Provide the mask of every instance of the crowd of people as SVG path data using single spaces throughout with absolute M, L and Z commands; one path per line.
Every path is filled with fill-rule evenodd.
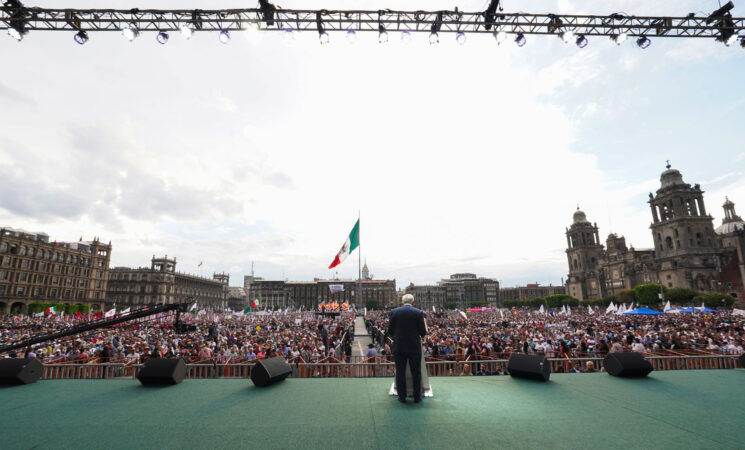
M 458 367 L 462 375 L 505 374 L 504 367 L 491 365 L 487 371 L 478 361 L 508 359 L 511 353 L 543 354 L 550 358 L 585 358 L 602 357 L 611 352 L 631 351 L 664 354 L 742 354 L 745 343 L 745 318 L 728 312 L 683 314 L 656 316 L 629 316 L 580 312 L 550 316 L 527 310 L 495 310 L 482 312 L 441 311 L 427 313 L 428 334 L 423 340 L 423 351 L 429 360 L 454 360 L 468 362 Z M 210 362 L 216 364 L 243 363 L 280 355 L 292 362 L 351 361 L 355 312 L 345 312 L 336 317 L 320 316 L 312 312 L 266 313 L 227 313 L 181 314 L 182 322 L 194 325 L 190 331 L 178 332 L 174 326 L 174 314 L 157 316 L 57 339 L 0 356 L 36 357 L 47 363 L 71 363 L 106 362 L 141 363 L 152 357 L 180 357 L 190 363 Z M 5 345 L 33 337 L 62 331 L 76 325 L 80 319 L 56 316 L 38 317 L 11 315 L 0 317 L 0 345 Z M 385 335 L 389 311 L 368 311 L 364 319 L 374 340 L 364 355 L 370 360 L 391 359 L 391 344 Z M 591 365 L 570 363 L 566 371 L 591 372 L 596 369 Z
M 603 357 L 608 353 L 629 351 L 664 354 L 742 354 L 745 343 L 744 317 L 729 312 L 681 314 L 669 314 L 658 316 L 632 316 L 579 312 L 569 315 L 563 314 L 547 315 L 528 310 L 493 310 L 495 311 L 465 313 L 457 311 L 427 313 L 428 335 L 423 341 L 423 352 L 429 357 L 436 359 L 457 359 L 472 360 L 507 359 L 511 353 L 543 354 L 550 358 Z M 376 335 L 383 354 L 389 353 L 388 343 L 383 338 L 388 319 L 386 312 L 369 312 L 367 318 L 372 333 Z M 580 369 L 592 371 L 592 366 Z
M 49 341 L 12 352 L 3 356 L 36 357 L 47 363 L 127 362 L 140 363 L 150 357 L 180 357 L 190 363 L 210 362 L 220 364 L 249 362 L 275 356 L 283 356 L 289 360 L 318 361 L 331 356 L 351 355 L 351 343 L 354 338 L 354 313 L 344 313 L 336 317 L 320 317 L 312 312 L 294 313 L 237 314 L 232 313 L 181 314 L 181 322 L 194 326 L 187 332 L 178 332 L 174 325 L 174 314 L 156 316 Z M 17 315 L 0 317 L 0 345 L 10 344 L 34 337 L 60 332 L 79 324 L 79 320 L 69 317 L 62 318 L 58 316 L 34 317 Z

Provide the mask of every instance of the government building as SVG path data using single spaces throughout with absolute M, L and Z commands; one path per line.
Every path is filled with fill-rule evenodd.
M 471 273 L 455 273 L 446 279 L 442 279 L 434 285 L 417 285 L 411 284 L 405 289 L 406 293 L 414 295 L 415 305 L 424 310 L 431 310 L 433 306 L 437 309 L 444 309 L 450 304 L 462 309 L 470 307 L 472 302 L 484 302 L 489 306 L 497 306 L 499 302 L 499 282 L 495 279 L 479 277 Z
M 661 185 L 655 194 L 649 193 L 651 216 L 650 228 L 654 247 L 639 249 L 627 245 L 624 237 L 612 233 L 601 243 L 597 224 L 589 222 L 584 211 L 578 209 L 574 212 L 572 225 L 566 229 L 569 274 L 566 284 L 567 293 L 579 299 L 594 299 L 618 294 L 621 290 L 630 289 L 639 284 L 660 282 L 669 288 L 681 287 L 703 292 L 721 292 L 730 294 L 740 301 L 744 298 L 745 261 L 743 251 L 745 244 L 745 222 L 735 213 L 735 204 L 726 198 L 723 206 L 725 216 L 721 225 L 715 228 L 713 217 L 707 213 L 702 190 L 699 184 L 692 186 L 684 182 L 681 173 L 668 165 L 660 177 Z
M 105 298 L 111 253 L 111 244 L 103 244 L 96 238 L 91 241 L 66 242 L 50 241 L 47 233 L 37 233 L 5 227 L 0 229 L 0 314 L 15 312 L 27 313 L 29 304 L 39 302 L 85 304 L 98 308 Z
M 200 307 L 222 310 L 228 306 L 229 282 L 229 274 L 214 274 L 212 279 L 189 274 L 176 272 L 176 258 L 169 259 L 167 255 L 161 258 L 152 257 L 150 267 L 133 268 L 119 267 L 111 269 L 107 292 L 106 307 L 110 308 L 114 303 L 118 306 L 130 306 L 164 304 L 181 303 L 198 303 Z

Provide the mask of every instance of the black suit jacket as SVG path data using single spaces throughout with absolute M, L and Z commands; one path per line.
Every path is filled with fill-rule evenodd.
M 405 305 L 395 309 L 391 313 L 387 333 L 394 341 L 392 352 L 397 353 L 421 353 L 421 337 L 426 336 L 426 329 L 424 321 L 424 316 L 422 311 L 410 305 Z

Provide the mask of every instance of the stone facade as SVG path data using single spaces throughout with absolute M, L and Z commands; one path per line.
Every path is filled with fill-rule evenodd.
M 0 314 L 14 310 L 26 312 L 30 303 L 42 302 L 86 304 L 99 307 L 105 299 L 111 253 L 111 244 L 103 244 L 97 238 L 91 241 L 65 242 L 50 242 L 47 233 L 33 233 L 6 227 L 0 229 Z
M 229 280 L 228 274 L 214 274 L 212 279 L 176 272 L 176 259 L 152 257 L 150 268 L 134 268 L 118 267 L 111 269 L 110 274 L 107 295 L 107 306 L 114 305 L 144 305 L 186 303 L 197 303 L 201 306 L 220 310 L 227 307 L 227 299 Z
M 250 299 L 261 298 L 261 304 L 269 308 L 301 308 L 305 310 L 315 310 L 319 303 L 335 301 L 341 304 L 346 301 L 361 308 L 373 301 L 380 307 L 390 306 L 396 304 L 396 293 L 395 280 L 362 280 L 362 301 L 357 303 L 358 280 L 344 279 L 327 280 L 321 279 L 315 279 L 311 281 L 291 281 L 257 280 L 251 284 Z M 343 285 L 343 291 L 331 293 L 330 285 Z
M 528 284 L 525 286 L 520 286 L 500 289 L 500 303 L 506 300 L 520 300 L 531 299 L 539 297 L 543 298 L 549 295 L 560 294 L 565 294 L 565 290 L 564 286 L 542 286 L 536 282 L 535 284 Z
M 728 200 L 725 204 L 725 217 L 723 225 L 714 231 L 712 216 L 706 213 L 702 188 L 697 184 L 693 186 L 684 182 L 681 173 L 668 165 L 661 175 L 661 187 L 654 193 L 648 195 L 652 216 L 651 231 L 655 248 L 643 249 L 627 248 L 624 236 L 609 234 L 604 247 L 599 240 L 597 225 L 589 223 L 584 212 L 578 209 L 574 214 L 572 225 L 566 229 L 569 273 L 566 285 L 567 293 L 579 299 L 604 297 L 617 294 L 620 290 L 630 289 L 639 284 L 660 282 L 669 287 L 682 287 L 704 292 L 727 292 L 739 298 L 743 297 L 742 287 L 745 268 L 742 263 L 743 234 L 744 224 L 734 211 L 734 204 Z
M 499 282 L 495 279 L 479 277 L 471 273 L 452 274 L 449 278 L 440 280 L 436 285 L 423 285 L 417 286 L 412 284 L 405 290 L 415 296 L 415 304 L 426 310 L 434 306 L 439 309 L 445 308 L 448 303 L 455 303 L 457 308 L 464 309 L 470 307 L 470 302 L 481 301 L 485 302 L 490 306 L 499 306 Z

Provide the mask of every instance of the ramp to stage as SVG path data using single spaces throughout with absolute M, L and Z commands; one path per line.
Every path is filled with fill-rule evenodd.
M 0 433 L 3 449 L 40 448 L 358 448 L 370 449 L 417 448 L 741 448 L 745 445 L 745 370 L 728 370 L 655 372 L 647 379 L 622 379 L 603 374 L 553 374 L 548 384 L 505 377 L 453 377 L 429 379 L 438 395 L 419 404 L 402 404 L 387 395 L 391 378 L 343 379 L 290 379 L 260 390 L 245 379 L 187 380 L 177 386 L 146 388 L 131 380 L 52 380 L 16 387 L 0 387 Z

